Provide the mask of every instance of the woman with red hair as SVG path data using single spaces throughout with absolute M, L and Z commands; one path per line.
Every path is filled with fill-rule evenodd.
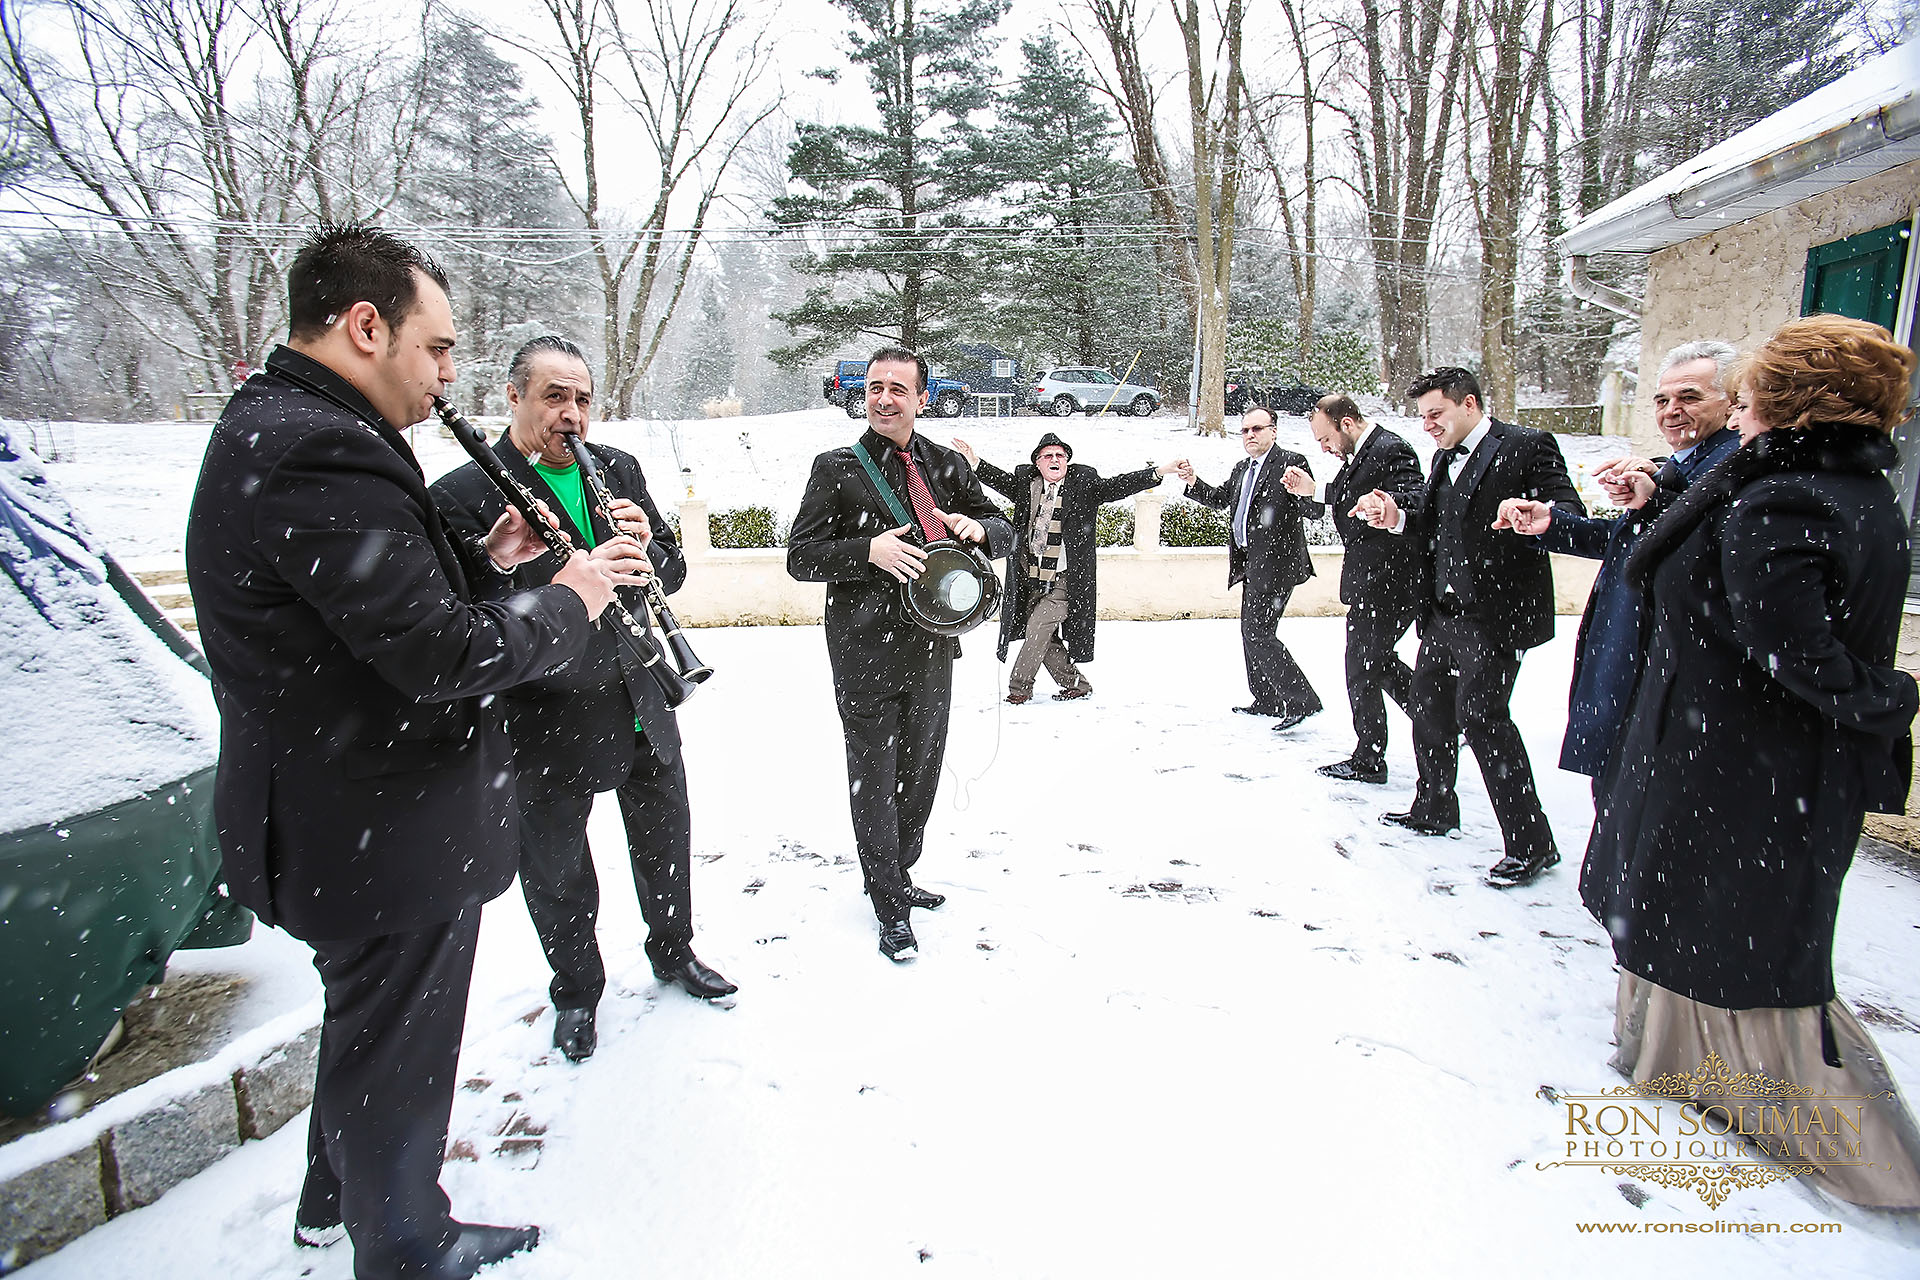
M 1662 1076 L 1684 1096 L 1703 1097 L 1688 1081 L 1716 1053 L 1732 1074 L 1753 1073 L 1837 1096 L 1884 1095 L 1868 1107 L 1861 1160 L 1823 1160 L 1806 1178 L 1832 1195 L 1875 1208 L 1920 1208 L 1920 1132 L 1894 1093 L 1885 1059 L 1834 989 L 1831 954 L 1841 886 L 1868 812 L 1903 809 L 1920 688 L 1893 664 L 1910 564 L 1906 522 L 1884 473 L 1897 457 L 1889 435 L 1904 417 L 1915 356 L 1876 324 L 1823 315 L 1787 323 L 1737 371 L 1741 389 L 1733 420 L 1744 443 L 1692 485 L 1642 539 L 1628 562 L 1628 578 L 1651 591 L 1654 619 L 1645 669 L 1599 805 L 1580 886 L 1585 905 L 1610 932 L 1621 971 L 1615 1065 L 1640 1083 Z

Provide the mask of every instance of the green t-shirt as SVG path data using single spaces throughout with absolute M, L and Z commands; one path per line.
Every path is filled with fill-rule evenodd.
M 534 462 L 532 467 L 541 477 L 585 540 L 585 549 L 592 549 L 595 544 L 585 496 L 583 478 L 578 465 L 571 465 L 563 469 L 550 466 L 542 462 Z
M 534 462 L 532 467 L 541 477 L 583 537 L 586 549 L 592 549 L 595 544 L 584 491 L 584 481 L 578 464 L 563 469 L 550 466 L 542 462 Z M 636 732 L 644 733 L 644 726 L 636 716 L 635 723 Z

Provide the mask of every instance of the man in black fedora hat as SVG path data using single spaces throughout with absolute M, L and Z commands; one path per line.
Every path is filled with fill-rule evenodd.
M 1088 697 L 1092 688 L 1076 664 L 1093 658 L 1096 616 L 1096 514 L 1100 506 L 1152 488 L 1180 465 L 1178 461 L 1156 464 L 1104 479 L 1090 466 L 1071 463 L 1072 448 L 1051 431 L 1041 437 L 1026 464 L 1009 473 L 981 460 L 971 446 L 957 437 L 952 443 L 974 468 L 981 482 L 1014 502 L 1013 526 L 1020 536 L 1007 563 L 998 655 L 1003 662 L 1016 634 L 1023 637 L 1009 680 L 1007 702 L 1018 705 L 1031 701 L 1036 675 L 1043 664 L 1058 687 L 1055 701 Z

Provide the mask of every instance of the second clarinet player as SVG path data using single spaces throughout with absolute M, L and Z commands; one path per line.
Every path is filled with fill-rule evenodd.
M 634 881 L 647 931 L 645 950 L 657 978 L 704 1000 L 729 996 L 737 989 L 694 953 L 690 863 L 691 825 L 686 776 L 676 718 L 655 681 L 620 659 L 612 633 L 596 634 L 586 656 L 506 698 L 519 798 L 520 878 L 528 909 L 554 975 L 549 991 L 556 1011 L 553 1044 L 576 1063 L 591 1056 L 597 1045 L 595 1011 L 607 981 L 596 935 L 599 887 L 585 834 L 595 793 L 614 791 L 624 820 Z M 648 491 L 639 461 L 621 450 L 587 442 L 593 379 L 579 346 L 559 336 L 542 336 L 523 345 L 511 361 L 507 390 L 511 424 L 494 449 L 504 468 L 545 500 L 574 544 L 598 556 L 644 551 L 662 591 L 673 593 L 685 582 L 686 560 Z M 485 530 L 504 507 L 504 499 L 471 462 L 440 480 L 432 490 L 450 525 Z M 588 449 L 614 498 L 611 511 L 600 510 L 575 461 L 574 448 Z M 531 583 L 552 568 L 550 555 L 515 569 Z

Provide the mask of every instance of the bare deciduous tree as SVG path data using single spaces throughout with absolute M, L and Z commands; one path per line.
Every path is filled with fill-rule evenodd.
M 1191 304 L 1198 296 L 1196 266 L 1187 243 L 1187 219 L 1183 216 L 1169 165 L 1158 135 L 1154 92 L 1139 48 L 1144 29 L 1138 15 L 1137 0 L 1087 0 L 1087 7 L 1104 42 L 1114 69 L 1109 77 L 1099 57 L 1080 40 L 1098 79 L 1099 90 L 1113 102 L 1127 139 L 1129 153 L 1158 228 L 1155 251 L 1163 270 L 1179 284 Z
M 217 387 L 235 362 L 257 363 L 282 322 L 284 266 L 298 225 L 314 218 L 370 217 L 384 210 L 399 188 L 407 164 L 421 72 L 417 63 L 401 72 L 392 39 L 378 53 L 357 46 L 340 0 L 66 0 L 30 17 L 64 27 L 57 40 L 29 36 L 30 15 L 19 5 L 0 0 L 0 96 L 43 162 L 23 183 L 48 208 L 93 220 L 93 233 L 65 218 L 61 231 L 108 303 L 126 310 L 155 341 L 199 366 L 208 386 Z M 42 51 L 64 45 L 72 53 L 58 60 Z
M 1312 353 L 1320 257 L 1319 222 L 1319 159 L 1316 129 L 1320 104 L 1314 49 L 1310 43 L 1300 0 L 1277 0 L 1288 29 L 1295 62 L 1288 70 L 1297 91 L 1278 90 L 1259 96 L 1247 85 L 1248 123 L 1267 174 L 1277 195 L 1291 280 L 1298 303 L 1296 354 L 1299 368 L 1305 369 Z M 1289 104 L 1299 105 L 1299 134 L 1302 146 L 1302 172 L 1299 186 L 1291 190 L 1274 139 L 1285 119 L 1284 111 Z
M 1533 112 L 1541 101 L 1554 29 L 1553 0 L 1474 0 L 1472 11 L 1480 45 L 1468 60 L 1471 105 L 1462 114 L 1468 182 L 1481 242 L 1480 315 L 1481 382 L 1492 402 L 1510 411 L 1516 402 L 1517 376 L 1515 356 L 1521 225 L 1528 194 L 1528 145 L 1534 134 Z
M 525 47 L 559 79 L 578 119 L 581 170 L 577 181 L 568 181 L 569 194 L 583 219 L 601 286 L 605 386 L 614 413 L 627 417 L 678 305 L 724 175 L 746 139 L 775 107 L 755 97 L 769 59 L 765 38 L 750 28 L 743 0 L 542 0 L 558 43 Z M 641 138 L 640 155 L 613 160 L 603 137 L 616 132 L 601 115 L 610 98 Z M 639 218 L 630 220 L 607 198 L 606 181 L 610 169 L 643 183 Z M 669 223 L 675 213 L 686 216 L 685 228 L 677 231 Z
M 1226 0 L 1215 41 L 1212 70 L 1208 70 L 1202 46 L 1203 22 L 1198 0 L 1172 0 L 1184 51 L 1194 170 L 1194 209 L 1199 325 L 1199 397 L 1196 428 L 1201 434 L 1224 435 L 1224 383 L 1228 312 L 1237 205 L 1241 181 L 1240 126 L 1245 93 L 1241 63 L 1243 0 Z
M 1391 386 L 1404 389 L 1424 368 L 1430 304 L 1429 265 L 1454 115 L 1463 86 L 1466 41 L 1455 35 L 1467 29 L 1470 0 L 1406 0 L 1390 7 L 1381 0 L 1359 0 L 1359 25 L 1344 24 L 1345 37 L 1358 51 L 1358 106 L 1330 105 L 1347 119 L 1347 135 L 1356 165 L 1356 188 L 1365 210 L 1387 377 Z

